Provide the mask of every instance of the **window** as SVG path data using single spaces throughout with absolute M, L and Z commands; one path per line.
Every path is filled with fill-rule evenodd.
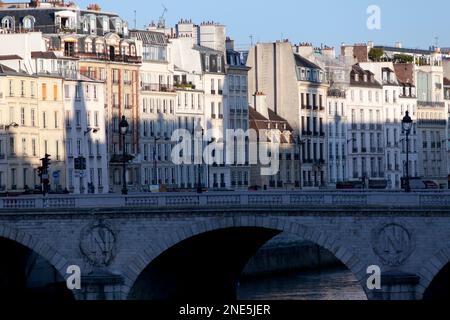
M 23 18 L 22 23 L 24 29 L 33 29 L 34 27 L 35 20 L 34 17 L 30 16 L 27 16 Z
M 26 138 L 22 138 L 22 155 L 25 156 L 27 155 L 27 142 Z
M 34 81 L 31 81 L 30 84 L 30 96 L 33 97 L 35 96 L 35 92 L 34 91 L 35 85 Z
M 47 85 L 44 83 L 41 88 L 42 90 L 42 100 L 46 100 L 47 98 Z
M 103 187 L 103 181 L 102 177 L 103 175 L 102 168 L 98 168 L 97 170 L 98 182 L 98 187 L 101 188 Z
M 80 156 L 82 155 L 82 142 L 79 138 L 77 141 L 77 155 Z
M 11 152 L 9 152 L 11 156 L 14 156 L 15 154 L 15 139 L 14 137 L 10 137 L 10 141 L 9 148 L 10 146 L 9 151 Z
M 79 129 L 82 125 L 81 124 L 81 112 L 80 110 L 76 110 L 76 125 Z
M 36 143 L 36 139 L 32 139 L 32 156 L 35 157 L 37 156 Z
M 94 113 L 94 125 L 95 127 L 99 127 L 99 113 L 100 112 L 96 111 Z
M 21 83 L 21 97 L 25 97 L 25 81 L 22 80 Z
M 59 128 L 59 115 L 58 111 L 55 111 L 54 114 L 54 127 L 55 129 Z
M 25 108 L 22 107 L 21 110 L 21 125 L 24 126 L 25 126 Z
M 14 96 L 14 84 L 13 80 L 9 80 L 9 96 L 12 97 Z
M 42 117 L 43 115 L 43 128 L 47 128 L 47 117 L 46 112 L 43 112 Z
M 3 18 L 1 22 L 3 28 L 6 29 L 12 29 L 14 26 L 14 18 L 10 17 L 11 16 L 7 16 Z

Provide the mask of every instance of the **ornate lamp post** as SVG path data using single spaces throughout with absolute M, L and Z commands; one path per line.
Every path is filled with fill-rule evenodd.
M 203 192 L 202 184 L 201 179 L 201 171 L 203 160 L 202 154 L 200 155 L 202 160 L 201 163 L 198 164 L 198 169 L 197 188 L 197 193 L 200 194 Z M 203 146 L 204 130 L 200 123 L 199 124 L 195 130 L 199 133 L 197 134 L 201 134 L 201 151 L 199 152 L 203 152 Z
M 406 111 L 406 113 L 402 121 L 402 128 L 406 135 L 406 167 L 405 174 L 406 172 L 405 183 L 405 192 L 411 192 L 410 182 L 409 169 L 409 135 L 410 135 L 413 124 L 413 122 L 410 116 L 408 111 Z
M 128 193 L 126 177 L 126 162 L 127 154 L 125 145 L 126 141 L 126 136 L 129 126 L 125 116 L 122 116 L 122 119 L 119 125 L 120 129 L 120 133 L 122 136 L 122 140 L 123 144 L 122 149 L 123 147 L 123 164 L 122 162 L 123 168 L 123 179 L 122 177 L 123 184 L 122 193 L 123 195 L 127 195 Z

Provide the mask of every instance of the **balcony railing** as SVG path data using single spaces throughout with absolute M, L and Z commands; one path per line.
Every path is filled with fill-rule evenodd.
M 141 86 L 141 90 L 144 92 L 175 92 L 175 88 L 173 85 L 161 84 L 153 83 L 149 83 L 151 84 L 142 84 Z
M 329 97 L 344 98 L 344 99 L 346 98 L 346 94 L 345 90 L 334 89 L 330 89 L 327 94 L 328 94 Z
M 445 108 L 445 102 L 441 102 L 425 101 L 417 101 L 417 106 L 420 107 L 426 107 L 441 108 Z

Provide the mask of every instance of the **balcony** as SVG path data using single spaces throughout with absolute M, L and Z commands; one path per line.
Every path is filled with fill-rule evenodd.
M 346 94 L 345 90 L 333 89 L 329 89 L 327 93 L 328 97 L 332 97 L 341 98 L 345 99 L 346 98 Z
M 163 84 L 151 83 L 149 84 L 142 84 L 141 87 L 141 91 L 146 92 L 175 92 L 175 87 L 171 85 Z
M 111 56 L 103 53 L 78 52 L 77 52 L 76 53 L 70 54 L 70 56 L 81 59 L 90 59 L 106 61 L 120 62 L 129 63 L 134 63 L 138 64 L 142 63 L 142 57 L 138 56 L 122 55 L 115 55 Z
M 445 102 L 441 102 L 425 101 L 417 101 L 417 106 L 420 107 L 424 107 L 441 108 L 445 108 Z
M 441 126 L 445 127 L 447 126 L 447 122 L 446 120 L 428 119 L 422 119 L 418 121 L 419 126 L 420 125 L 424 125 Z
M 196 86 L 191 82 L 187 82 L 177 83 L 178 82 L 174 83 L 174 88 L 177 89 L 182 90 L 186 90 L 190 89 L 191 90 L 195 90 L 196 88 Z

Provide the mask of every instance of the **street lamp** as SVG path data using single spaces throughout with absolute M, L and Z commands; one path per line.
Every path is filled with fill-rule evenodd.
M 406 113 L 402 121 L 402 128 L 406 135 L 406 167 L 405 188 L 405 192 L 411 192 L 410 182 L 409 171 L 409 137 L 413 125 L 413 121 L 409 115 L 409 111 L 406 111 Z
M 203 157 L 201 157 L 202 161 L 198 163 L 198 172 L 197 189 L 197 193 L 200 194 L 204 191 L 203 190 L 201 180 L 201 168 L 203 161 Z M 203 150 L 203 146 L 204 130 L 200 123 L 199 124 L 195 130 L 201 133 L 201 149 L 200 151 L 202 154 Z
M 303 185 L 302 184 L 302 158 L 303 160 L 302 154 L 304 150 L 303 149 L 306 142 L 306 140 L 302 139 L 300 135 L 296 135 L 296 140 L 298 148 L 299 155 L 298 153 L 299 169 L 299 189 L 302 189 Z
M 125 149 L 126 136 L 129 126 L 125 116 L 122 116 L 122 119 L 119 125 L 120 129 L 120 134 L 122 135 L 123 149 L 123 177 L 122 179 L 123 183 L 122 194 L 127 196 L 128 192 L 126 178 L 126 147 Z

